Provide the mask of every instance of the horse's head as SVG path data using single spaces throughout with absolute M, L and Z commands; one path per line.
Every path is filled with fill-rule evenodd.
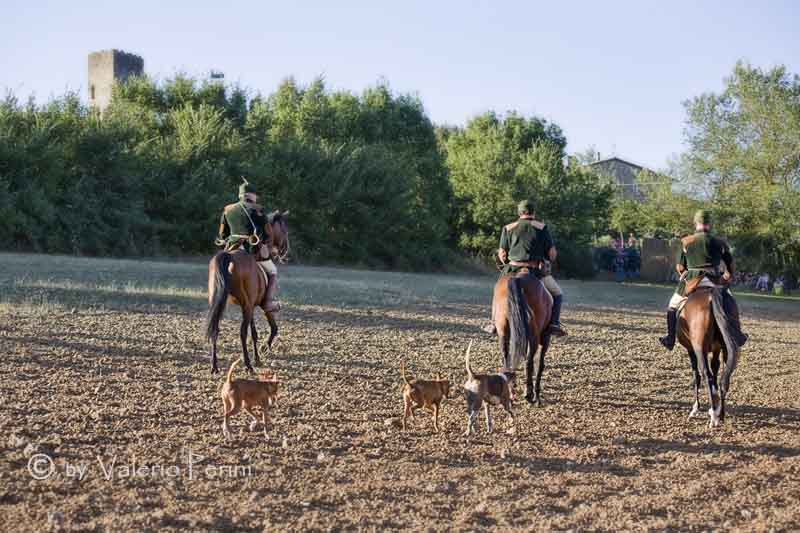
M 269 215 L 270 222 L 267 225 L 267 231 L 269 239 L 269 250 L 271 259 L 282 264 L 287 262 L 289 258 L 290 248 L 288 222 L 289 210 L 284 212 L 277 210 Z

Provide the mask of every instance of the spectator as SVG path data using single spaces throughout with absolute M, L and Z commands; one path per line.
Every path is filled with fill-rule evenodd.
M 784 293 L 784 285 L 783 276 L 781 276 L 774 282 L 773 287 L 773 294 L 777 296 L 782 296 Z
M 755 289 L 764 292 L 769 292 L 769 284 L 770 278 L 768 273 L 762 273 L 757 282 Z

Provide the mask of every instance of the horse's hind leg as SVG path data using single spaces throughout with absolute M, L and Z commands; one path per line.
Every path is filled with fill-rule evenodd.
M 501 364 L 503 368 L 510 369 L 509 360 L 509 339 L 508 335 L 504 335 L 501 329 L 498 328 L 497 331 L 498 336 L 498 340 L 501 356 Z
M 250 332 L 251 334 L 254 353 L 254 364 L 257 366 L 261 366 L 260 356 L 258 349 L 258 336 L 257 329 L 255 323 L 254 313 L 250 323 Z
M 526 363 L 526 391 L 525 398 L 529 403 L 533 404 L 535 401 L 535 396 L 533 390 L 533 377 L 534 353 L 532 353 L 529 346 L 528 355 Z
M 707 355 L 703 350 L 702 346 L 698 343 L 693 343 L 693 349 L 698 358 L 700 374 L 705 375 L 710 406 L 709 411 L 709 427 L 717 427 L 720 423 L 720 404 L 718 390 L 715 380 L 707 359 Z
M 528 353 L 528 363 L 526 369 L 526 386 L 527 384 L 526 398 L 530 404 L 534 404 L 539 407 L 542 407 L 541 380 L 545 365 L 544 359 L 550 343 L 550 335 L 546 334 L 542 336 L 542 343 L 540 347 L 534 338 L 529 342 Z M 535 389 L 533 381 L 535 373 Z
M 210 357 L 211 355 L 212 367 L 211 371 L 213 375 L 214 374 L 219 373 L 217 354 L 217 337 L 213 336 L 211 340 Z
M 698 361 L 695 352 L 689 348 L 688 352 L 693 374 L 693 385 L 695 396 L 695 400 L 688 418 L 693 418 L 699 414 L 699 399 L 700 379 L 700 375 L 698 369 Z
M 713 375 L 713 381 L 715 386 L 719 391 L 719 372 L 721 364 L 720 351 L 718 350 L 713 352 L 711 360 L 711 368 Z M 724 420 L 724 396 L 720 390 L 720 400 L 719 415 L 720 421 Z
M 270 328 L 270 334 L 267 343 L 268 349 L 271 353 L 272 348 L 272 344 L 278 333 L 278 327 L 274 317 L 271 313 L 265 311 L 265 315 L 268 321 Z
M 735 355 L 733 356 L 728 353 L 726 348 L 722 348 L 722 354 L 725 364 L 725 368 L 720 383 L 721 411 L 721 419 L 724 419 L 726 398 L 729 391 L 731 375 L 735 369 L 737 360 Z
M 720 351 L 718 350 L 712 353 L 711 364 L 711 369 L 715 385 L 718 384 L 719 371 L 721 362 L 720 357 Z
M 551 336 L 546 332 L 542 337 L 542 343 L 539 349 L 538 358 L 535 359 L 536 382 L 535 386 L 536 404 L 540 407 L 542 406 L 541 383 L 543 372 L 545 368 L 545 357 L 547 350 L 548 352 Z M 532 349 L 535 350 L 537 343 L 534 339 L 531 343 Z
M 244 366 L 252 375 L 254 371 L 250 361 L 247 348 L 247 331 L 249 326 L 253 319 L 253 311 L 252 307 L 242 305 L 242 313 L 243 317 L 240 328 L 240 337 L 242 345 Z

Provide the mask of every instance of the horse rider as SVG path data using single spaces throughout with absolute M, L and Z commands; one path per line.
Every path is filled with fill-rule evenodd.
M 534 219 L 534 206 L 531 200 L 523 200 L 518 205 L 517 210 L 519 216 L 518 220 L 503 227 L 497 254 L 500 261 L 503 265 L 502 274 L 515 274 L 525 268 L 531 274 L 541 278 L 543 284 L 553 297 L 553 304 L 549 332 L 557 336 L 563 336 L 567 334 L 560 322 L 560 314 L 563 297 L 563 292 L 553 277 L 550 270 L 550 263 L 556 259 L 557 251 L 547 225 Z M 495 329 L 493 324 L 483 329 L 488 333 L 495 334 Z
M 679 307 L 688 297 L 687 285 L 699 287 L 714 287 L 721 281 L 726 284 L 731 280 L 734 272 L 733 260 L 729 247 L 725 241 L 711 234 L 711 213 L 707 210 L 698 210 L 693 217 L 696 230 L 694 234 L 684 237 L 681 242 L 682 250 L 676 269 L 681 276 L 678 286 L 669 303 L 667 314 L 668 335 L 659 339 L 662 345 L 669 350 L 673 350 L 676 340 L 677 312 Z M 741 331 L 738 307 L 727 286 L 723 292 L 723 307 L 729 319 L 735 342 L 741 347 L 749 337 Z M 698 281 L 691 281 L 703 278 Z
M 266 311 L 273 312 L 280 310 L 280 306 L 274 299 L 277 288 L 277 268 L 270 258 L 264 228 L 269 221 L 264 209 L 258 202 L 258 195 L 254 186 L 245 179 L 239 187 L 239 201 L 225 206 L 220 219 L 219 234 L 215 244 L 220 246 L 224 245 L 227 251 L 240 248 L 246 252 L 254 254 L 257 263 L 267 277 Z

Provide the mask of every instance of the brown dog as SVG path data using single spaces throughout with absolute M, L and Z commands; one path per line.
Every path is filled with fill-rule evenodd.
M 262 407 L 262 420 L 264 427 L 264 434 L 267 438 L 267 410 L 269 405 L 277 402 L 278 387 L 280 383 L 274 374 L 265 373 L 264 377 L 270 379 L 254 380 L 237 379 L 232 381 L 232 373 L 241 360 L 237 359 L 231 366 L 221 389 L 221 395 L 223 403 L 224 419 L 222 426 L 224 438 L 230 438 L 229 418 L 237 414 L 243 406 L 253 419 L 249 429 L 254 430 L 258 423 L 258 419 L 253 411 L 254 407 Z
M 502 405 L 511 417 L 512 429 L 514 422 L 514 416 L 512 410 L 513 388 L 516 377 L 516 372 L 501 369 L 497 374 L 475 374 L 470 367 L 469 359 L 472 343 L 470 342 L 466 354 L 467 381 L 463 385 L 469 413 L 467 430 L 464 435 L 467 436 L 474 431 L 474 424 L 482 405 L 484 408 L 488 434 L 492 432 L 492 424 L 489 409 L 489 404 Z
M 403 430 L 406 430 L 406 421 L 409 416 L 414 416 L 415 409 L 424 408 L 433 411 L 434 419 L 434 427 L 437 432 L 439 431 L 438 420 L 440 405 L 443 399 L 449 397 L 450 384 L 448 379 L 442 377 L 439 373 L 436 380 L 419 380 L 409 381 L 405 373 L 405 365 L 401 361 L 401 372 L 405 384 L 403 388 L 404 412 L 402 423 Z

